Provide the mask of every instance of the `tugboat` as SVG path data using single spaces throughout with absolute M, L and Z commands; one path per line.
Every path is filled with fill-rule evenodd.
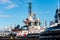
M 29 14 L 28 18 L 27 18 L 23 21 L 25 24 L 20 30 L 19 25 L 16 26 L 18 27 L 16 27 L 11 31 L 13 32 L 17 35 L 15 35 L 16 37 L 21 39 L 21 38 L 25 40 L 25 39 L 28 40 L 26 39 L 31 40 L 38 40 L 39 38 L 39 33 L 43 31 L 44 31 L 45 28 L 41 27 L 40 23 L 41 24 L 39 17 L 38 19 L 35 14 L 31 12 L 33 11 L 30 9 L 32 9 L 31 4 L 33 3 L 29 2 L 28 5 L 29 3 Z
M 20 25 L 14 26 L 16 27 L 12 29 L 11 27 L 11 31 L 10 34 L 7 36 L 6 34 L 7 37 L 6 38 L 10 39 L 11 37 L 11 39 L 15 39 L 19 40 L 17 39 L 22 40 L 39 40 L 39 33 L 45 30 L 46 29 L 42 27 L 41 28 L 41 23 L 39 18 L 36 17 L 36 14 L 32 13 L 32 12 L 31 8 L 32 10 L 31 4 L 33 3 L 29 2 L 28 5 L 29 3 L 29 14 L 28 18 L 26 18 L 23 22 L 26 24 L 20 28 Z M 43 26 L 45 27 L 47 25 Z M 9 36 L 9 38 L 8 37 Z
M 60 8 L 58 6 L 58 9 L 56 11 L 55 18 L 55 22 L 53 23 L 52 21 L 51 24 L 50 28 L 48 28 L 43 32 L 40 33 L 39 38 L 41 40 L 56 40 L 60 39 Z

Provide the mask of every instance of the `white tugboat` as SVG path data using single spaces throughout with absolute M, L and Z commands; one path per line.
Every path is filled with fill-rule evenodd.
M 21 39 L 19 38 L 24 37 L 26 38 L 26 36 L 29 40 L 29 38 L 33 38 L 34 36 L 34 39 L 35 40 L 37 40 L 39 37 L 39 33 L 45 30 L 46 24 L 43 29 L 43 27 L 41 27 L 41 23 L 40 19 L 35 16 L 37 15 L 33 13 L 31 9 L 32 9 L 31 4 L 33 3 L 29 2 L 28 5 L 29 3 L 29 14 L 28 18 L 25 19 L 27 20 L 24 20 L 25 25 L 24 26 L 20 28 L 20 25 L 15 26 L 15 28 L 13 30 L 12 28 L 8 29 L 10 32 L 10 34 L 8 36 L 12 38 L 17 38 Z M 36 38 L 37 36 L 37 39 L 35 39 Z M 23 39 L 25 38 L 21 38 Z
M 35 34 L 39 33 L 45 30 L 45 28 L 41 27 L 41 23 L 39 18 L 36 18 L 36 14 L 32 13 L 31 8 L 32 10 L 31 4 L 33 3 L 29 2 L 29 14 L 28 19 L 27 17 L 25 21 L 24 19 L 25 26 L 22 27 L 21 30 L 20 29 L 17 33 L 17 36 L 21 36 L 20 37 L 25 35 L 26 36 L 29 34 Z M 39 37 L 39 34 L 38 35 Z M 37 35 L 34 35 L 35 36 Z M 30 37 L 30 36 L 29 35 L 29 37 Z M 32 36 L 33 36 L 33 35 L 32 35 Z

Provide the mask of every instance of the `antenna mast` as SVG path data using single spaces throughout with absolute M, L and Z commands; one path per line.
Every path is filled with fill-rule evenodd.
M 31 9 L 32 9 L 31 5 L 31 3 L 32 5 L 31 0 L 29 0 L 29 4 L 28 2 L 29 6 L 29 15 L 31 15 Z

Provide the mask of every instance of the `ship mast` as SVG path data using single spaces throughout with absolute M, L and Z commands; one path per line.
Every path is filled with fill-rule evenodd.
M 32 9 L 31 11 L 32 8 L 31 5 L 31 3 L 32 5 L 31 0 L 29 0 L 29 4 L 28 2 L 29 6 L 29 15 L 31 16 Z

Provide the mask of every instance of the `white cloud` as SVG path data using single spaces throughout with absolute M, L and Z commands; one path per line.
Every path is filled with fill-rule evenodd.
M 9 18 L 11 16 L 7 15 L 0 15 L 0 18 Z
M 13 3 L 9 5 L 5 8 L 7 9 L 11 9 L 17 7 L 18 7 L 18 5 Z
M 10 0 L 0 0 L 2 2 L 10 2 Z
M 11 9 L 17 7 L 18 5 L 13 2 L 11 1 L 13 0 L 0 0 L 0 4 L 4 5 L 4 8 L 7 9 Z
M 0 4 L 4 4 L 12 2 L 9 0 L 0 0 Z

